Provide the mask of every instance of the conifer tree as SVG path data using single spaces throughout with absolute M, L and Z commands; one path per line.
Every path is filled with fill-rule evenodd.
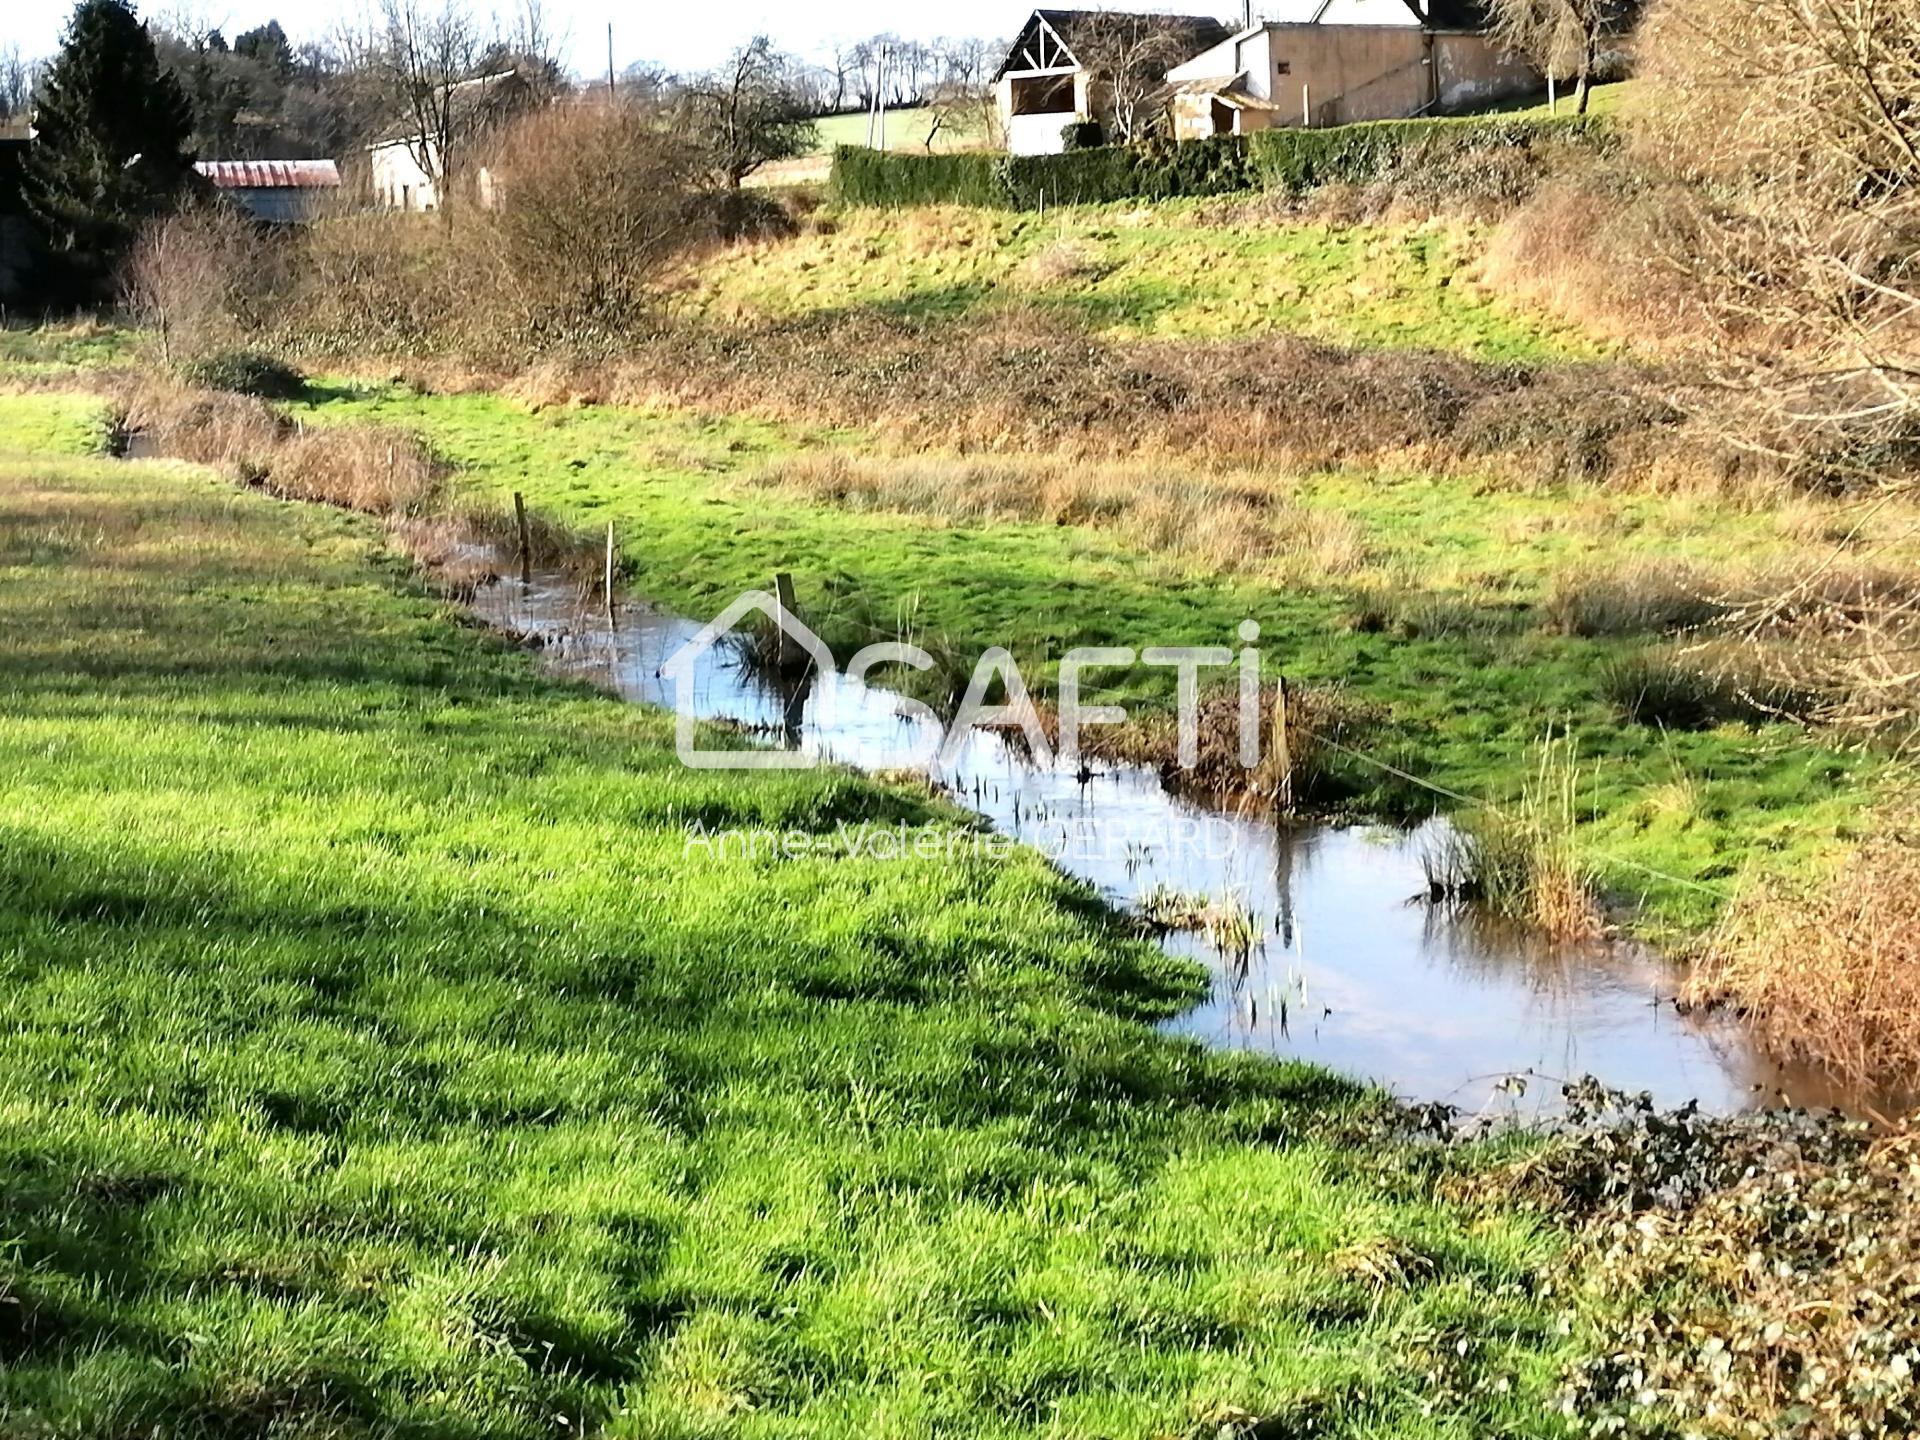
M 61 51 L 45 72 L 35 97 L 35 141 L 30 152 L 24 186 L 26 201 L 56 262 L 64 268 L 75 299 L 100 297 L 143 221 L 170 208 L 192 172 L 186 147 L 192 126 L 192 111 L 177 82 L 161 68 L 150 33 L 125 0 L 79 0 L 68 24 Z

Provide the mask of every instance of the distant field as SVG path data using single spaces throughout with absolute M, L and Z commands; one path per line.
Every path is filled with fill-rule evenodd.
M 891 151 L 925 150 L 933 117 L 928 107 L 906 107 L 887 111 L 885 148 Z M 862 112 L 831 116 L 818 121 L 818 139 L 814 153 L 827 154 L 840 145 L 869 145 L 869 117 Z M 936 151 L 973 148 L 981 142 L 981 127 L 977 124 L 949 124 L 943 127 L 933 146 Z

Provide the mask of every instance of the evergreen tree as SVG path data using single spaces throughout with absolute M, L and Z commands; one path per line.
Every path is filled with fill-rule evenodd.
M 27 206 L 43 230 L 52 255 L 67 268 L 78 298 L 99 298 L 141 223 L 171 206 L 192 171 L 187 147 L 193 113 L 177 82 L 162 70 L 149 32 L 124 0 L 79 0 L 67 27 L 61 51 L 43 75 L 35 100 L 35 135 L 24 187 Z

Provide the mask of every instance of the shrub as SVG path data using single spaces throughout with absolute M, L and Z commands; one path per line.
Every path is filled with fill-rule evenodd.
M 1820 708 L 1819 696 L 1786 676 L 1771 672 L 1743 649 L 1686 653 L 1647 652 L 1614 663 L 1606 670 L 1602 689 L 1628 721 L 1675 730 L 1705 730 L 1724 724 L 1758 725 L 1810 719 Z
M 1022 209 L 1053 205 L 1220 195 L 1260 188 L 1296 192 L 1337 183 L 1359 184 L 1382 178 L 1399 164 L 1464 166 L 1469 157 L 1529 151 L 1550 144 L 1606 145 L 1612 132 L 1596 119 L 1542 120 L 1495 118 L 1377 122 L 1319 130 L 1274 130 L 1244 138 L 1223 136 L 1181 143 L 1158 139 L 1142 145 L 1072 148 L 1060 155 L 1003 157 L 980 154 L 921 156 L 842 147 L 835 158 L 833 191 L 841 203 L 890 207 L 951 203 Z
M 548 106 L 522 119 L 503 135 L 491 164 L 499 203 L 467 221 L 497 258 L 504 285 L 496 300 L 507 309 L 501 320 L 535 344 L 592 342 L 626 333 L 647 319 L 655 309 L 654 280 L 667 262 L 698 241 L 702 230 L 695 190 L 704 159 L 694 147 L 665 130 L 658 119 L 636 106 Z M 744 213 L 719 218 L 744 224 Z
M 184 361 L 175 368 L 179 378 L 190 386 L 273 400 L 298 399 L 306 391 L 306 380 L 297 369 L 273 356 L 251 350 L 223 350 Z
M 1833 870 L 1818 877 L 1770 881 L 1743 894 L 1694 972 L 1688 991 L 1693 1001 L 1734 1003 L 1775 1053 L 1801 1058 L 1852 1084 L 1908 1086 L 1920 1061 L 1920 851 L 1910 817 L 1897 817 L 1890 833 L 1869 842 Z
M 1098 120 L 1077 120 L 1068 124 L 1062 131 L 1063 152 L 1074 152 L 1097 148 L 1107 143 L 1104 128 Z
M 980 152 L 933 155 L 892 154 L 857 146 L 842 146 L 836 151 L 830 184 L 831 193 L 840 203 L 893 208 L 949 203 L 996 207 L 1006 205 L 1005 192 L 998 172 L 1002 157 Z

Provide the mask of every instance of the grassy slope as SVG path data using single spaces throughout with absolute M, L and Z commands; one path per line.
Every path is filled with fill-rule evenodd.
M 1361 1120 L 1370 1102 L 1317 1074 L 1164 1042 L 1139 1022 L 1187 996 L 1195 978 L 1131 938 L 1040 862 L 688 861 L 690 821 L 828 830 L 844 820 L 954 824 L 916 799 L 838 774 L 711 776 L 678 767 L 664 718 L 537 680 L 527 659 L 452 623 L 400 573 L 367 523 L 234 490 L 187 466 L 0 457 L 0 895 L 0 1428 L 11 1434 L 824 1435 L 1176 1435 L 1238 1406 L 1340 1435 L 1452 1436 L 1554 1432 L 1540 1405 L 1554 1349 L 1525 1293 L 1549 1246 L 1527 1223 L 1465 1220 L 1435 1205 Z
M 1471 795 L 1509 798 L 1531 774 L 1536 744 L 1550 726 L 1573 724 L 1599 817 L 1588 837 L 1611 886 L 1650 905 L 1650 920 L 1691 930 L 1707 922 L 1745 865 L 1791 870 L 1832 851 L 1858 821 L 1878 763 L 1811 742 L 1793 725 L 1670 734 L 1622 723 L 1602 694 L 1607 669 L 1641 641 L 1577 639 L 1540 633 L 1538 607 L 1555 575 L 1569 570 L 1615 572 L 1639 559 L 1761 557 L 1786 543 L 1772 521 L 1697 498 L 1545 490 L 1525 495 L 1432 477 L 1320 476 L 1302 483 L 1301 499 L 1356 521 L 1374 558 L 1366 575 L 1269 585 L 1194 574 L 1093 530 L 1035 525 L 956 526 L 907 516 L 833 510 L 746 485 L 740 478 L 766 457 L 802 445 L 853 443 L 756 424 L 590 407 L 531 414 L 495 396 L 433 397 L 378 388 L 339 395 L 316 408 L 315 418 L 372 418 L 416 427 L 465 468 L 469 485 L 498 497 L 518 487 L 539 507 L 583 525 L 617 524 L 639 590 L 702 617 L 782 569 L 794 572 L 811 619 L 843 650 L 903 632 L 971 657 L 987 644 L 1006 644 L 1031 670 L 1078 644 L 1232 644 L 1240 620 L 1259 619 L 1266 651 L 1297 679 L 1337 683 L 1389 710 L 1376 751 L 1394 765 Z M 1428 622 L 1418 636 L 1364 632 L 1354 621 L 1369 605 L 1353 591 L 1370 579 Z M 1451 806 L 1381 771 L 1356 764 L 1347 769 L 1364 805 L 1400 810 Z M 1164 701 L 1153 672 L 1140 671 L 1125 693 Z
M 690 314 L 714 320 L 871 306 L 924 316 L 956 316 L 1026 305 L 1112 337 L 1230 337 L 1283 329 L 1362 346 L 1419 346 L 1492 359 L 1528 359 L 1595 353 L 1593 343 L 1568 326 L 1519 312 L 1473 287 L 1470 268 L 1485 238 L 1467 224 L 1326 226 L 1211 222 L 1217 203 L 1178 200 L 1150 207 L 1090 207 L 1045 217 L 950 207 L 902 213 L 854 211 L 837 217 L 830 232 L 725 252 L 684 277 L 681 303 Z

